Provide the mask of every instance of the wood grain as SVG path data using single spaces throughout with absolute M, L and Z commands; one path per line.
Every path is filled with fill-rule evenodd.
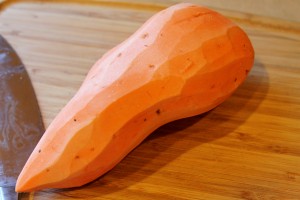
M 294 18 L 300 14 L 294 13 L 296 1 L 288 1 L 282 11 L 275 6 L 276 1 L 259 1 L 259 4 L 273 5 L 268 12 L 264 12 L 266 5 L 255 7 L 252 0 L 247 13 L 244 7 L 251 1 L 245 1 L 245 5 L 236 0 L 230 0 L 227 4 L 208 1 L 194 1 L 193 2 L 203 3 L 216 9 L 239 24 L 249 35 L 254 45 L 256 56 L 255 66 L 244 83 L 225 103 L 206 114 L 173 122 L 162 127 L 156 131 L 111 171 L 94 182 L 78 189 L 59 190 L 53 189 L 36 192 L 33 199 L 184 199 L 277 199 L 300 199 L 300 45 L 300 27 L 299 20 Z M 0 16 L 0 33 L 14 46 L 26 66 L 35 88 L 46 126 L 75 93 L 90 67 L 105 52 L 129 36 L 148 18 L 155 12 L 176 1 L 162 1 L 133 1 L 129 4 L 124 1 L 115 4 L 105 1 L 94 1 L 90 4 L 55 3 L 54 1 L 34 2 L 20 2 L 7 6 Z M 291 11 L 290 15 L 284 15 L 283 10 Z

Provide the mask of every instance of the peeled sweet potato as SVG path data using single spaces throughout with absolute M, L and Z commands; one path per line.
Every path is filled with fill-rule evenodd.
M 254 52 L 251 44 L 245 32 L 227 18 L 209 9 L 190 4 L 183 3 L 171 7 L 158 13 L 151 18 L 129 38 L 103 56 L 91 69 L 78 92 L 55 118 L 48 128 L 27 162 L 17 181 L 16 192 L 37 190 L 45 188 L 64 188 L 81 186 L 95 179 L 110 170 L 157 128 L 164 124 L 174 120 L 200 114 L 214 108 L 230 96 L 233 92 L 245 79 L 253 64 Z

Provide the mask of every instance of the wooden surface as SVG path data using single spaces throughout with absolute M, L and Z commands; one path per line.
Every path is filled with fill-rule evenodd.
M 222 105 L 203 115 L 177 121 L 164 126 L 156 131 L 111 171 L 96 181 L 78 189 L 58 190 L 45 190 L 34 193 L 34 199 L 161 199 L 244 199 L 250 200 L 265 199 L 275 200 L 290 199 L 300 199 L 300 29 L 299 4 L 297 0 L 284 1 L 284 5 L 275 0 L 257 1 L 240 1 L 236 0 L 224 1 L 194 1 L 218 10 L 240 25 L 249 35 L 254 45 L 256 56 L 255 65 L 244 84 Z M 83 4 L 57 3 L 53 1 L 35 2 L 22 1 L 2 7 L 0 18 L 0 32 L 15 48 L 24 62 L 34 85 L 41 108 L 46 127 L 77 90 L 90 67 L 105 52 L 126 38 L 154 13 L 175 2 L 175 0 L 161 1 L 129 1 L 124 0 L 114 4 L 109 1 L 95 1 Z

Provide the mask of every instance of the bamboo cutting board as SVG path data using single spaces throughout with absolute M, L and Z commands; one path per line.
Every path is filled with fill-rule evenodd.
M 256 54 L 255 65 L 244 84 L 223 104 L 206 114 L 173 122 L 162 127 L 156 131 L 111 171 L 92 183 L 80 188 L 63 190 L 52 189 L 36 192 L 30 196 L 34 199 L 152 199 L 245 199 L 249 200 L 266 199 L 274 200 L 291 199 L 300 199 L 300 18 L 298 0 L 278 1 L 244 1 L 232 0 L 224 2 L 198 1 L 194 0 L 193 3 L 200 3 L 215 9 L 239 24 L 249 35 L 254 45 Z M 60 110 L 76 92 L 90 67 L 105 52 L 131 35 L 143 22 L 156 12 L 177 1 L 173 0 L 163 1 L 133 1 L 125 0 L 117 2 L 105 1 L 61 1 L 16 1 L 15 3 L 1 4 L 0 32 L 14 47 L 22 58 L 32 80 L 40 104 L 46 128 Z

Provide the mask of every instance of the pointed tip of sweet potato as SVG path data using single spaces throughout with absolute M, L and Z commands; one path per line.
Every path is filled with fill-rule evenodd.
M 19 193 L 20 192 L 30 192 L 35 191 L 40 189 L 44 189 L 42 188 L 37 184 L 33 184 L 35 183 L 29 180 L 24 180 L 24 178 L 22 177 L 20 177 L 17 182 L 16 184 L 15 191 Z

